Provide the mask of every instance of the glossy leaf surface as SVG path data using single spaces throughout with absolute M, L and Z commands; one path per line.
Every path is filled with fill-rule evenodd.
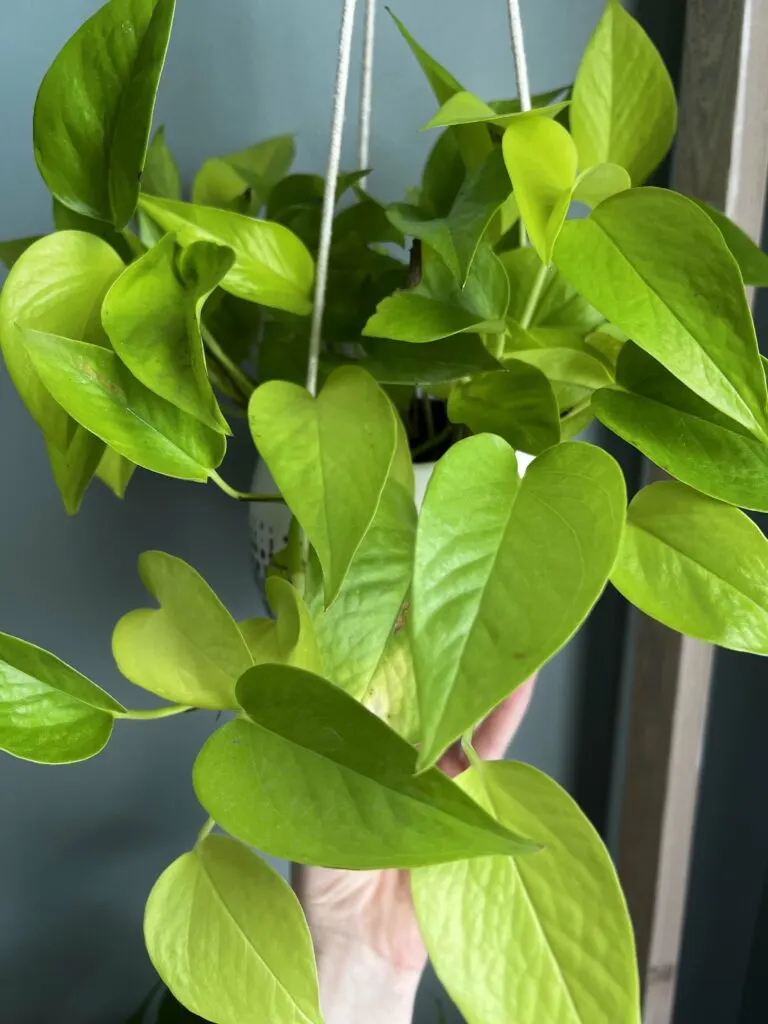
M 94 433 L 127 459 L 147 469 L 173 477 L 203 482 L 223 458 L 226 442 L 221 434 L 214 432 L 149 390 L 128 371 L 114 352 L 102 347 L 35 330 L 25 330 L 24 340 L 37 372 L 54 399 L 82 426 Z
M 2 260 L 8 270 L 12 268 L 22 254 L 42 236 L 29 236 L 15 239 L 0 241 L 0 260 Z
M 139 609 L 124 615 L 115 628 L 112 640 L 113 655 L 120 671 L 133 683 L 168 700 L 184 705 L 214 709 L 236 709 L 235 686 L 237 680 L 254 662 L 237 625 L 212 589 L 192 567 L 180 559 L 160 551 L 147 551 L 139 557 L 139 572 L 146 588 L 160 605 L 160 609 Z
M 537 837 L 545 848 L 533 857 L 491 857 L 419 869 L 411 875 L 414 900 L 421 932 L 436 970 L 468 1024 L 513 1021 L 517 1024 L 640 1024 L 639 990 L 632 925 L 610 856 L 596 831 L 571 797 L 550 778 L 527 764 L 495 761 L 462 774 L 460 785 L 479 801 L 486 800 L 502 823 Z
M 631 502 L 627 516 L 627 525 L 611 579 L 623 595 L 645 613 L 680 632 L 731 649 L 768 655 L 768 542 L 756 525 L 740 510 L 705 496 L 679 482 L 663 481 L 642 489 Z
M 0 633 L 0 749 L 26 760 L 49 764 L 62 764 L 80 761 L 96 755 L 106 744 L 111 734 L 114 714 L 122 711 L 123 707 L 88 679 L 53 655 L 25 641 Z
M 506 129 L 502 143 L 504 158 L 512 183 L 518 207 L 532 244 L 543 263 L 550 264 L 554 244 L 566 217 L 576 179 L 578 158 L 573 140 L 566 129 L 557 122 L 543 117 L 533 117 L 516 121 Z
M 746 508 L 768 511 L 768 447 L 756 439 L 742 426 L 703 401 L 648 355 L 629 342 L 623 348 L 617 367 L 618 380 L 626 390 L 599 391 L 592 400 L 595 413 L 607 427 L 636 447 L 659 466 L 681 481 L 710 496 Z
M 142 257 L 130 265 L 117 280 L 105 298 L 102 309 L 102 322 L 116 352 L 129 371 L 150 390 L 215 431 L 228 434 L 230 430 L 217 402 L 209 379 L 200 328 L 200 317 L 203 303 L 233 265 L 233 250 L 208 242 L 195 242 L 185 250 L 181 262 L 177 264 L 175 237 L 169 233 Z
M 625 487 L 620 468 L 606 452 L 587 444 L 569 442 L 548 450 L 531 464 L 521 483 L 514 450 L 499 437 L 483 434 L 459 442 L 439 461 L 429 485 L 418 524 L 410 619 L 422 727 L 420 766 L 433 764 L 446 747 L 480 720 L 559 649 L 579 627 L 601 593 L 615 558 L 624 521 Z
M 410 289 L 397 292 L 381 301 L 363 329 L 362 335 L 411 342 L 431 342 L 463 332 L 497 333 L 503 330 L 509 295 L 509 284 L 501 263 L 489 246 L 481 244 L 478 248 L 465 285 L 462 289 L 445 264 L 436 254 L 425 248 L 423 255 L 423 275 L 419 284 Z
M 64 204 L 81 213 L 124 227 L 135 211 L 146 153 L 155 99 L 170 34 L 175 0 L 111 0 L 86 21 L 60 51 L 42 82 L 34 109 L 34 142 L 36 162 L 50 192 Z
M 319 677 L 294 669 L 275 665 L 252 668 L 238 683 L 238 697 L 250 720 L 235 720 L 209 738 L 195 764 L 193 779 L 198 798 L 214 819 L 230 833 L 270 854 L 298 862 L 359 869 L 414 866 L 495 852 L 526 853 L 532 844 L 501 827 L 437 769 L 415 776 L 416 750 L 346 693 Z
M 281 1024 L 322 1024 L 312 941 L 299 903 L 291 888 L 274 869 L 236 840 L 222 835 L 209 835 L 168 867 L 154 885 L 147 902 L 144 920 L 144 934 L 149 956 L 157 972 L 180 1003 L 204 1019 L 221 1024 L 260 1024 L 269 1020 Z
M 487 432 L 499 435 L 516 449 L 536 455 L 560 441 L 558 405 L 551 385 L 542 371 L 519 361 L 510 361 L 505 369 L 477 375 L 465 381 L 458 381 L 451 390 L 448 405 L 448 415 L 452 422 L 465 424 L 476 434 Z
M 662 189 L 644 188 L 622 193 L 600 204 L 587 219 L 565 224 L 556 248 L 555 261 L 560 271 L 595 307 L 692 390 L 763 440 L 768 442 L 768 394 L 759 358 L 753 325 L 738 267 L 713 222 L 687 198 Z
M 43 383 L 28 353 L 24 329 L 29 328 L 60 333 L 72 338 L 103 344 L 106 340 L 100 321 L 100 309 L 103 297 L 124 266 L 117 254 L 102 240 L 83 232 L 56 232 L 37 241 L 19 257 L 0 294 L 0 340 L 6 367 L 23 402 L 49 442 L 64 453 L 68 447 L 75 429 L 72 421 Z
M 397 437 L 395 414 L 386 395 L 368 374 L 354 367 L 343 367 L 332 373 L 316 400 L 303 388 L 283 381 L 271 381 L 258 387 L 249 403 L 249 421 L 253 439 L 286 501 L 315 548 L 323 570 L 326 604 L 330 604 L 338 593 L 361 542 L 376 513 L 395 452 Z
M 283 225 L 256 219 L 225 210 L 142 195 L 139 207 L 166 231 L 175 232 L 181 245 L 186 247 L 197 241 L 207 241 L 231 248 L 235 254 L 234 264 L 222 281 L 222 287 L 233 294 L 247 300 L 302 315 L 311 311 L 311 291 L 314 275 L 314 262 L 304 244 Z
M 617 0 L 608 0 L 602 17 L 585 51 L 575 81 L 569 114 L 571 131 L 578 149 L 580 166 L 585 169 L 601 162 L 613 162 L 627 169 L 635 185 L 643 184 L 667 153 L 676 130 L 677 111 L 674 87 L 660 55 L 643 29 Z
M 692 201 L 710 217 L 720 231 L 726 244 L 737 262 L 745 285 L 763 287 L 768 286 L 768 255 L 736 224 L 732 220 L 709 204 L 691 197 Z
M 411 581 L 416 523 L 416 513 L 412 498 L 400 484 L 390 479 L 384 489 L 376 514 L 350 566 L 349 571 L 336 599 L 328 609 L 324 608 L 321 582 L 318 572 L 311 574 L 308 586 L 309 603 L 322 653 L 326 676 L 357 699 L 364 697 L 391 634 Z

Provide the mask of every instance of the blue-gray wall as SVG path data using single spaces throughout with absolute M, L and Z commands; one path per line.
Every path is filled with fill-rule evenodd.
M 123 1019 L 153 977 L 141 944 L 141 915 L 147 892 L 162 867 L 191 845 L 204 816 L 195 801 L 188 776 L 192 760 L 213 723 L 203 714 L 165 722 L 122 725 L 100 758 L 63 769 L 34 766 L 0 755 L 0 1019 L 13 1024 L 106 1024 Z M 123 504 L 95 486 L 77 520 L 67 520 L 49 475 L 42 443 L 3 372 L 0 382 L 0 628 L 52 649 L 133 706 L 151 702 L 120 678 L 110 658 L 110 631 L 122 613 L 147 601 L 135 572 L 136 556 L 147 548 L 161 548 L 189 560 L 208 578 L 237 617 L 257 613 L 247 560 L 245 511 L 208 487 L 180 484 L 139 472 Z M 188 183 L 201 160 L 276 133 L 297 133 L 299 169 L 323 169 L 340 3 L 334 0 L 181 0 L 158 105 L 158 124 L 163 121 Z M 4 136 L 0 165 L 0 238 L 39 233 L 50 227 L 48 198 L 34 166 L 31 143 L 31 117 L 38 81 L 64 41 L 98 5 L 97 0 L 25 0 L 4 23 L 0 39 L 0 122 Z M 514 88 L 504 0 L 403 0 L 396 8 L 416 36 L 470 88 L 487 99 L 512 95 Z M 378 26 L 372 189 L 383 198 L 397 198 L 416 179 L 429 139 L 416 131 L 435 111 L 431 95 L 398 34 L 382 11 Z M 530 714 L 514 752 L 571 783 L 579 689 L 577 682 L 586 647 L 573 644 L 544 674 Z M 533 88 L 548 89 L 569 82 L 602 6 L 602 0 L 526 0 L 524 7 Z M 247 442 L 239 442 L 227 467 L 229 477 L 245 484 L 253 459 Z M 427 991 L 419 1011 L 424 1024 L 437 1020 L 434 991 Z M 351 118 L 345 165 L 354 164 Z

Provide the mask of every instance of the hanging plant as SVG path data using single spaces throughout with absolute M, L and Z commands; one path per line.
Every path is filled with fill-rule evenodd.
M 94 477 L 122 498 L 136 468 L 220 488 L 233 498 L 286 509 L 287 543 L 272 546 L 266 592 L 272 616 L 237 623 L 193 567 L 162 551 L 142 554 L 138 569 L 156 607 L 130 612 L 114 628 L 114 658 L 127 679 L 167 701 L 152 712 L 127 710 L 81 673 L 25 640 L 0 635 L 0 749 L 28 760 L 61 765 L 97 755 L 116 726 L 198 710 L 234 712 L 207 740 L 193 768 L 194 789 L 209 819 L 195 844 L 163 872 L 148 898 L 144 929 L 149 956 L 172 996 L 198 1018 L 224 1024 L 318 1024 L 346 1019 L 326 988 L 327 940 L 317 915 L 325 885 L 391 887 L 396 906 L 415 909 L 403 989 L 381 994 L 390 1020 L 407 1020 L 425 948 L 469 1024 L 637 1024 L 640 997 L 631 923 L 607 850 L 576 804 L 555 782 L 526 764 L 482 760 L 489 720 L 581 627 L 609 580 L 636 607 L 674 629 L 735 650 L 768 654 L 768 542 L 741 509 L 768 511 L 768 393 L 744 286 L 768 284 L 768 260 L 721 213 L 679 194 L 644 184 L 670 149 L 677 119 L 673 85 L 652 43 L 616 0 L 609 0 L 571 88 L 530 99 L 515 4 L 511 5 L 521 98 L 487 102 L 468 91 L 395 21 L 435 92 L 434 141 L 418 188 L 387 208 L 366 187 L 372 12 L 369 8 L 360 171 L 340 173 L 339 158 L 354 3 L 346 2 L 328 177 L 292 173 L 293 139 L 280 136 L 204 163 L 188 202 L 162 128 L 149 140 L 154 104 L 172 23 L 174 0 L 110 0 L 65 44 L 41 84 L 34 116 L 35 157 L 54 201 L 55 233 L 1 243 L 10 270 L 0 298 L 0 342 L 9 374 L 44 439 L 65 508 L 74 515 Z M 609 453 L 574 437 L 595 417 L 671 475 L 627 500 L 623 474 Z M 241 494 L 218 475 L 236 416 L 246 416 L 274 492 Z M 302 864 L 297 896 L 252 848 Z M 422 502 L 414 502 L 414 462 L 437 462 Z M 581 220 L 567 217 L 575 203 L 590 209 Z

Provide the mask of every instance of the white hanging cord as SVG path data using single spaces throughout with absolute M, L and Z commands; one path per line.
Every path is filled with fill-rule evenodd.
M 358 149 L 358 169 L 369 169 L 371 119 L 376 6 L 376 0 L 366 0 L 364 31 L 361 86 L 359 120 Z M 367 190 L 367 178 L 363 178 L 359 184 L 360 189 Z
M 335 203 L 340 164 L 342 139 L 350 68 L 354 17 L 356 0 L 344 0 L 341 23 L 337 70 L 327 171 L 324 192 L 311 325 L 306 389 L 314 396 L 317 390 L 320 348 L 326 295 Z
M 532 108 L 529 79 L 525 49 L 522 23 L 519 0 L 508 0 L 509 23 L 514 57 L 518 94 L 522 111 L 527 111 Z

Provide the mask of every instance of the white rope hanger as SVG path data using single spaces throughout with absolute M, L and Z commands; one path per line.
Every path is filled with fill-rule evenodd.
M 341 22 L 337 68 L 327 170 L 324 192 L 311 326 L 306 386 L 311 395 L 316 395 L 322 330 L 328 279 L 328 272 L 333 226 L 333 221 L 340 164 L 342 140 L 349 80 L 353 28 L 356 0 L 344 0 Z
M 363 48 L 359 120 L 358 149 L 358 169 L 369 169 L 371 125 L 373 72 L 375 33 L 376 0 L 366 0 Z M 360 188 L 367 190 L 367 178 L 363 178 L 360 183 Z
M 531 110 L 532 106 L 528 70 L 519 0 L 508 0 L 508 9 L 510 32 L 514 57 L 518 94 L 521 110 L 526 111 Z

